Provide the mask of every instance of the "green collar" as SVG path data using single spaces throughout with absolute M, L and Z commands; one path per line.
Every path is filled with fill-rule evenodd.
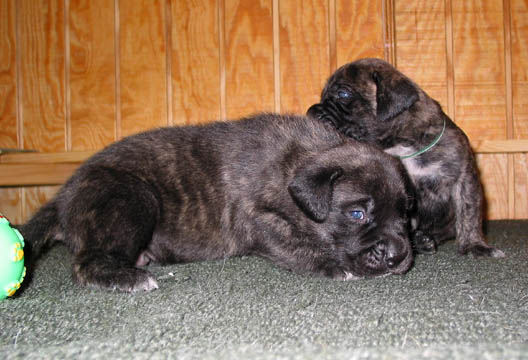
M 415 157 L 429 150 L 437 144 L 442 137 L 444 133 L 446 126 L 446 121 L 444 117 L 443 127 L 441 133 L 433 140 L 434 141 L 422 149 L 416 152 L 409 155 L 401 156 L 399 156 L 399 159 L 407 159 Z

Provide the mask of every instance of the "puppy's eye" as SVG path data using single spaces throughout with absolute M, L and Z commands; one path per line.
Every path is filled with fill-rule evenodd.
M 349 215 L 352 219 L 357 220 L 363 220 L 365 216 L 363 211 L 359 210 L 353 210 L 349 212 Z
M 349 91 L 345 90 L 339 90 L 337 93 L 338 98 L 341 99 L 349 99 L 351 97 L 351 93 Z

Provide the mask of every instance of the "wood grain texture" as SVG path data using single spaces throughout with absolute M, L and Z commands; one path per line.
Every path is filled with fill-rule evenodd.
M 528 0 L 368 0 L 364 1 L 328 0 L 283 1 L 277 0 L 49 0 L 0 0 L 0 146 L 34 148 L 41 151 L 36 158 L 23 157 L 28 167 L 59 163 L 64 159 L 81 159 L 79 153 L 63 153 L 69 150 L 95 150 L 122 136 L 162 125 L 198 123 L 224 118 L 235 118 L 255 112 L 276 110 L 302 112 L 318 98 L 325 79 L 335 67 L 362 57 L 390 57 L 397 66 L 436 99 L 469 136 L 476 150 L 488 201 L 487 218 L 528 218 L 528 170 L 526 148 L 528 135 Z M 25 218 L 55 191 L 48 188 L 0 188 L 0 211 L 5 209 L 17 219 Z M 12 159 L 6 155 L 0 162 Z
M 514 139 L 510 140 L 489 140 L 475 141 L 471 143 L 472 147 L 476 152 L 481 153 L 517 153 L 528 152 L 528 139 Z
M 510 0 L 511 18 L 512 77 L 513 129 L 513 137 L 516 139 L 528 139 L 528 1 L 524 0 Z M 525 154 L 514 155 L 515 208 L 515 218 L 528 218 L 528 156 Z
M 485 216 L 489 219 L 508 219 L 508 192 L 507 155 L 501 154 L 478 154 L 476 157 L 480 173 L 480 177 L 483 184 L 486 201 L 486 209 Z
M 22 216 L 24 221 L 28 220 L 41 206 L 51 200 L 58 190 L 59 190 L 60 186 L 38 186 L 36 187 L 28 187 L 24 189 L 25 193 L 25 199 Z
M 0 188 L 0 213 L 7 217 L 11 223 L 16 224 L 21 224 L 24 220 L 22 213 L 21 189 Z
M 112 1 L 104 0 L 70 0 L 69 5 L 70 69 L 69 83 L 70 95 L 71 149 L 75 151 L 99 149 L 115 140 L 115 82 L 114 23 L 114 5 Z
M 523 154 L 518 154 L 514 155 L 514 173 L 515 185 L 514 189 L 515 199 L 515 213 L 514 218 L 519 219 L 528 219 L 528 153 Z
M 15 148 L 18 146 L 17 131 L 17 95 L 16 53 L 17 48 L 16 39 L 16 31 L 15 27 L 16 17 L 15 0 L 0 0 L 0 147 L 8 147 Z M 5 216 L 13 223 L 21 223 L 23 219 L 21 202 L 22 190 L 14 188 L 0 188 L 0 212 Z
M 172 18 L 172 92 L 173 116 L 175 125 L 202 123 L 220 119 L 220 83 L 218 13 L 217 12 L 217 0 L 192 0 L 190 1 L 175 1 L 171 4 Z
M 161 0 L 132 1 L 119 1 L 120 27 L 120 55 L 119 64 L 120 68 L 121 134 L 125 136 L 159 126 L 167 125 L 167 108 L 166 63 L 165 22 L 165 3 Z
M 19 26 L 20 40 L 22 95 L 21 99 L 23 128 L 23 148 L 31 148 L 43 151 L 61 151 L 66 149 L 65 133 L 64 48 L 64 0 L 41 1 L 27 0 L 19 0 Z
M 396 63 L 399 70 L 411 76 L 428 94 L 439 102 L 446 110 L 448 105 L 447 90 L 447 75 L 446 36 L 445 9 L 444 0 L 432 0 L 426 2 L 416 0 L 412 1 L 397 1 L 395 9 L 396 35 L 397 50 L 396 55 Z
M 524 0 L 510 0 L 512 13 L 511 16 L 512 25 L 511 29 L 512 35 L 512 65 L 513 105 L 514 127 L 514 137 L 519 138 L 528 138 L 528 2 Z
M 328 22 L 328 0 L 313 0 L 304 2 L 290 1 L 279 2 L 280 26 L 279 34 L 280 52 L 280 86 L 281 102 L 280 106 L 281 112 L 305 113 L 308 107 L 319 101 L 321 91 L 327 79 L 330 75 L 330 61 L 328 49 L 329 45 Z M 318 29 L 318 31 L 302 31 L 302 29 Z
M 274 84 L 273 61 L 273 39 L 272 0 L 225 0 L 225 49 L 226 83 L 226 110 L 227 118 L 236 118 L 257 112 L 274 110 Z
M 41 164 L 46 163 L 50 164 L 55 163 L 78 163 L 83 161 L 94 154 L 96 151 L 87 151 L 75 152 L 69 151 L 71 152 L 49 153 L 19 153 L 7 154 L 0 156 L 0 164 Z
M 15 148 L 18 146 L 17 135 L 17 118 L 16 57 L 15 8 L 15 0 L 0 0 L 0 130 L 0 147 Z
M 0 172 L 4 174 L 0 178 L 0 186 L 52 185 L 63 184 L 73 173 L 79 165 L 78 163 L 49 163 L 47 164 L 0 164 Z
M 353 1 L 347 0 L 336 0 L 336 37 L 337 59 L 337 66 L 362 58 L 369 57 L 384 58 L 383 27 L 382 1 L 376 0 Z
M 506 135 L 506 107 L 504 48 L 503 8 L 502 1 L 491 0 L 452 1 L 453 22 L 454 62 L 455 88 L 455 120 L 472 139 L 504 139 Z

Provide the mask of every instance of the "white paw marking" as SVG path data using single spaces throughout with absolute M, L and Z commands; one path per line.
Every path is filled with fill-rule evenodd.
M 346 281 L 357 280 L 361 278 L 349 272 L 346 272 L 345 270 L 345 276 L 343 280 Z
M 156 280 L 149 276 L 147 280 L 141 283 L 135 285 L 133 289 L 132 288 L 132 292 L 143 291 L 151 291 L 159 288 L 159 286 Z

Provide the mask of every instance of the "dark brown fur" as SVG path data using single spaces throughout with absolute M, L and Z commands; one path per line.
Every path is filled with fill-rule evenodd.
M 311 116 L 330 123 L 343 133 L 357 140 L 373 144 L 399 158 L 426 148 L 442 131 L 444 120 L 446 129 L 439 142 L 425 153 L 402 161 L 414 183 L 417 197 L 417 212 L 413 219 L 414 230 L 412 240 L 419 252 L 430 253 L 435 251 L 438 243 L 455 237 L 459 254 L 471 253 L 478 256 L 503 257 L 503 252 L 486 244 L 482 229 L 483 195 L 473 154 L 466 136 L 442 110 L 441 106 L 412 81 L 385 61 L 377 59 L 364 59 L 342 66 L 329 79 L 321 95 L 321 102 L 312 106 L 307 112 Z
M 233 122 L 221 122 L 208 125 L 158 129 L 129 137 L 106 148 L 85 162 L 61 189 L 55 198 L 43 207 L 20 229 L 37 255 L 47 245 L 58 241 L 66 244 L 74 256 L 73 276 L 81 284 L 125 291 L 150 290 L 157 288 L 157 282 L 142 266 L 152 262 L 165 264 L 224 258 L 245 254 L 262 256 L 285 268 L 301 273 L 348 280 L 353 278 L 402 273 L 411 266 L 412 256 L 407 227 L 408 185 L 403 167 L 397 160 L 370 146 L 348 139 L 319 121 L 304 117 L 265 114 Z

